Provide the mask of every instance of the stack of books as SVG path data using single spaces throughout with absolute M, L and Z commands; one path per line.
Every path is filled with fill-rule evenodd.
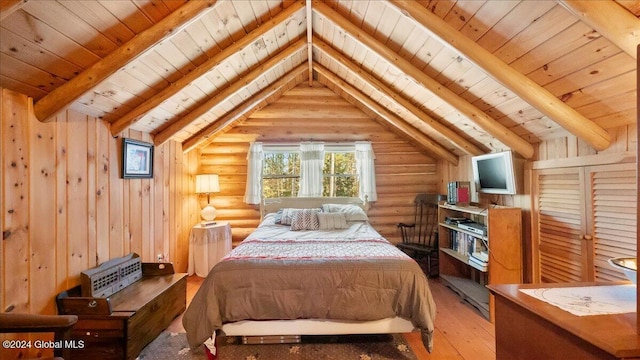
M 470 265 L 479 270 L 483 271 L 487 271 L 488 269 L 488 252 L 482 251 L 478 252 L 472 252 L 470 256 L 469 257 L 469 265 Z

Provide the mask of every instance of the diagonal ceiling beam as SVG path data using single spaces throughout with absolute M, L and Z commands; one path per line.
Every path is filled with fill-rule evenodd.
M 625 52 L 637 60 L 637 45 L 640 44 L 640 20 L 630 12 L 615 1 L 592 1 L 558 0 L 561 5 L 576 16 L 579 20 L 592 27 L 599 33 L 622 49 Z
M 420 83 L 437 96 L 455 108 L 485 131 L 525 158 L 531 158 L 534 153 L 533 146 L 503 125 L 455 93 L 421 71 L 408 61 L 364 31 L 343 17 L 327 5 L 321 2 L 315 2 L 314 11 L 318 12 L 341 28 L 349 35 L 364 45 Z
M 395 128 L 421 146 L 430 153 L 441 159 L 443 159 L 457 166 L 458 162 L 458 157 L 444 148 L 439 144 L 414 127 L 398 117 L 383 106 L 373 101 L 367 96 L 346 82 L 329 70 L 319 64 L 316 63 L 314 67 L 315 71 L 323 76 L 329 81 L 342 90 L 354 98 L 363 105 L 375 113 Z
M 16 11 L 21 9 L 27 2 L 29 0 L 2 0 L 0 3 L 0 22 Z
M 465 139 L 452 129 L 447 127 L 427 114 L 398 93 L 394 91 L 388 86 L 375 76 L 353 62 L 347 57 L 320 39 L 315 36 L 313 46 L 347 68 L 352 74 L 373 87 L 379 92 L 391 99 L 397 104 L 413 114 L 432 129 L 445 137 L 455 146 L 459 149 L 471 155 L 479 155 L 485 152 Z
M 86 69 L 78 75 L 40 99 L 34 106 L 34 113 L 37 119 L 43 122 L 47 122 L 53 119 L 53 115 L 63 109 L 111 75 L 145 52 L 154 45 L 175 35 L 182 28 L 197 19 L 215 4 L 216 0 L 208 0 L 204 1 L 190 1 L 149 28 L 139 33 L 120 47 Z
M 188 152 L 206 142 L 210 142 L 213 138 L 241 119 L 249 116 L 266 105 L 265 101 L 273 96 L 297 85 L 304 81 L 303 75 L 308 71 L 308 65 L 301 64 L 258 93 L 254 95 L 225 115 L 201 130 L 182 143 L 183 152 Z
M 407 18 L 412 18 L 442 41 L 442 43 L 453 48 L 479 66 L 491 76 L 565 129 L 590 145 L 597 150 L 604 150 L 612 143 L 608 132 L 594 122 L 586 118 L 535 82 L 511 67 L 472 40 L 463 35 L 429 10 L 410 1 L 398 0 L 389 0 L 392 4 L 399 8 Z
M 172 136 L 222 102 L 227 100 L 241 90 L 247 86 L 256 79 L 285 61 L 292 55 L 301 50 L 306 46 L 306 39 L 301 38 L 283 50 L 269 58 L 265 63 L 257 67 L 214 96 L 195 108 L 185 115 L 171 122 L 169 126 L 158 133 L 154 137 L 154 141 L 155 145 L 160 145 L 169 140 Z
M 199 78 L 226 59 L 257 40 L 293 15 L 304 7 L 304 1 L 299 1 L 286 8 L 275 16 L 234 43 L 213 56 L 205 62 L 178 80 L 155 95 L 139 105 L 116 121 L 112 123 L 110 129 L 113 136 L 115 136 L 121 132 L 134 124 L 149 112 Z

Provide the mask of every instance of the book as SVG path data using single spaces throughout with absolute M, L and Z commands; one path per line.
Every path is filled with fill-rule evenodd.
M 470 181 L 455 181 L 453 182 L 449 182 L 448 185 L 447 203 L 451 204 L 464 203 L 469 203 L 470 199 Z
M 486 252 L 480 251 L 482 252 L 474 252 L 470 255 L 473 257 L 478 260 L 482 262 L 487 263 L 489 258 L 488 255 L 488 253 Z
M 487 271 L 488 269 L 488 263 L 479 261 L 475 257 L 471 256 L 469 258 L 469 265 L 481 271 Z

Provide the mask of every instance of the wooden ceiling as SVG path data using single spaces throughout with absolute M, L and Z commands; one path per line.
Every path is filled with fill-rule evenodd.
M 301 82 L 318 81 L 382 121 L 388 122 L 431 155 L 456 163 L 459 155 L 511 149 L 527 159 L 533 155 L 533 143 L 572 134 L 596 150 L 604 150 L 612 143 L 608 129 L 636 123 L 636 47 L 640 40 L 640 0 L 562 1 L 423 1 L 377 0 L 285 1 L 267 0 L 236 1 L 128 0 L 66 1 L 2 0 L 0 10 L 0 86 L 34 97 L 34 112 L 40 121 L 51 121 L 59 111 L 69 108 L 108 121 L 114 137 L 127 128 L 152 134 L 156 145 L 171 140 L 182 142 L 185 152 L 202 145 Z

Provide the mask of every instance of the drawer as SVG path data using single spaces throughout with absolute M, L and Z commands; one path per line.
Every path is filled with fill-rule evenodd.
M 126 353 L 126 345 L 123 338 L 100 338 L 72 337 L 75 339 L 84 341 L 84 347 L 79 349 L 71 349 L 71 359 L 76 360 L 76 359 L 81 360 L 91 359 L 98 360 L 120 360 L 125 359 Z
M 85 338 L 123 338 L 126 332 L 126 321 L 119 319 L 84 319 L 80 318 L 72 330 L 72 335 Z

